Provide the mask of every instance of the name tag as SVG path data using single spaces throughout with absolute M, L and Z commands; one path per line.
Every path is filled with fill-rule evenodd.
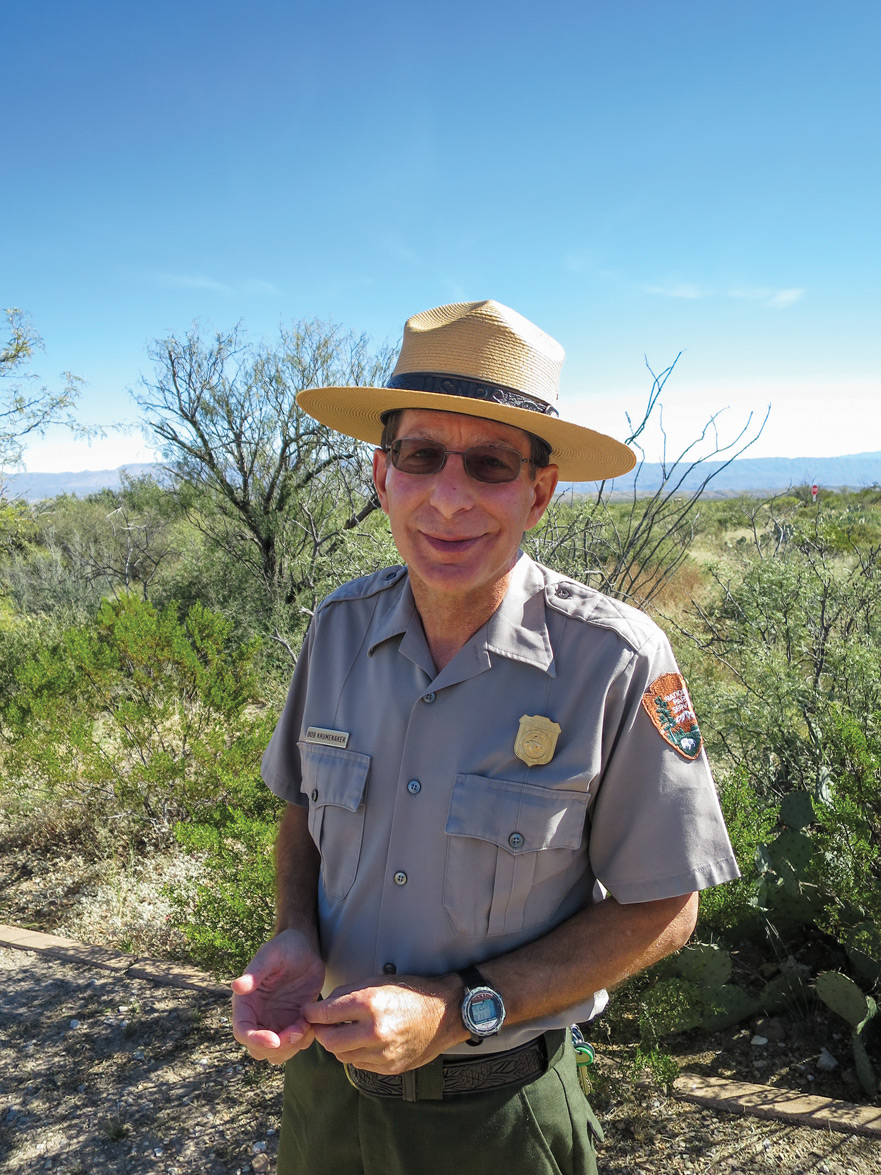
M 304 741 L 312 743 L 316 743 L 330 745 L 342 748 L 346 747 L 350 736 L 349 732 L 340 731 L 329 729 L 310 726 L 306 732 Z

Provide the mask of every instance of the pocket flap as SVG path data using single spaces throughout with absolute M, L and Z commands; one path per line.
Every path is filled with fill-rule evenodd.
M 301 791 L 317 805 L 331 805 L 355 812 L 362 804 L 372 756 L 360 752 L 302 742 L 298 743 L 301 760 L 302 779 Z
M 492 843 L 515 854 L 550 849 L 578 850 L 582 842 L 588 797 L 585 793 L 539 787 L 532 785 L 471 775 L 457 775 L 446 828 L 447 835 L 471 837 Z

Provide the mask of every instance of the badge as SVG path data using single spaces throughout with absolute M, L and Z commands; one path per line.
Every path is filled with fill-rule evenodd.
M 561 729 L 560 725 L 543 716 L 531 716 L 523 715 L 520 719 L 518 732 L 514 746 L 514 754 L 529 766 L 543 765 L 551 761 Z
M 642 705 L 661 736 L 679 753 L 688 760 L 697 759 L 702 746 L 702 738 L 684 680 L 679 673 L 668 673 L 657 678 L 643 694 Z
M 311 726 L 306 731 L 304 742 L 316 743 L 334 746 L 342 748 L 346 748 L 349 738 L 349 732 L 338 731 L 330 729 Z

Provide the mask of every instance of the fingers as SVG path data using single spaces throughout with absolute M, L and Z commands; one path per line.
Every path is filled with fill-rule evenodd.
M 257 1060 L 264 1060 L 277 1065 L 284 1063 L 299 1051 L 310 1046 L 314 1039 L 314 1034 L 310 1026 L 301 1024 L 284 1029 L 279 1034 L 266 1029 L 255 1029 L 241 1032 L 237 1029 L 234 1033 L 236 1040 L 245 1047 L 251 1056 Z

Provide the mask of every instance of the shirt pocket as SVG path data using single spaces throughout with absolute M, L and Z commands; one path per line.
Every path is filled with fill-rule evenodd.
M 471 775 L 457 775 L 446 826 L 447 841 L 443 904 L 454 929 L 460 934 L 480 936 L 508 935 L 549 921 L 586 866 L 585 824 L 588 794 Z
M 340 899 L 346 897 L 355 879 L 360 857 L 363 833 L 366 785 L 372 758 L 364 753 L 302 742 L 298 743 L 301 761 L 301 790 L 309 801 L 308 828 L 321 856 L 321 880 L 327 896 Z

